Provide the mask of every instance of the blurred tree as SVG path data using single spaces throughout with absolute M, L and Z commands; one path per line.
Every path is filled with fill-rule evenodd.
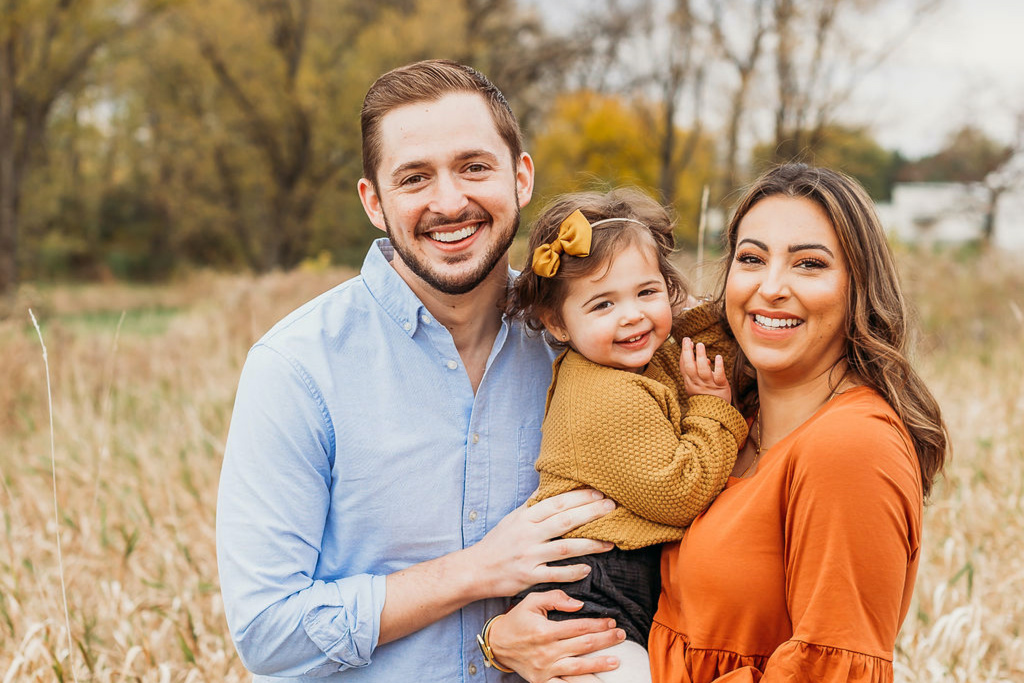
M 911 0 L 902 15 L 882 0 L 607 0 L 620 18 L 616 38 L 606 43 L 618 61 L 597 78 L 590 74 L 599 91 L 609 94 L 641 95 L 652 105 L 643 112 L 657 112 L 661 126 L 647 125 L 653 135 L 659 135 L 660 193 L 671 203 L 679 175 L 685 175 L 695 144 L 704 139 L 703 130 L 708 120 L 705 106 L 720 106 L 722 111 L 721 168 L 715 182 L 718 202 L 738 186 L 747 170 L 744 130 L 749 126 L 771 131 L 772 144 L 765 147 L 774 161 L 795 159 L 841 144 L 840 113 L 861 80 L 888 57 L 923 14 L 936 8 L 942 0 Z M 873 184 L 873 191 L 884 197 L 892 178 Z M 863 163 L 875 167 L 886 166 L 880 159 L 865 159 Z M 681 146 L 673 137 L 677 135 L 691 136 Z M 848 149 L 842 155 L 849 164 L 855 151 Z M 893 18 L 907 16 L 905 24 Z
M 84 77 L 97 54 L 107 45 L 148 21 L 164 4 L 162 0 L 2 0 L 0 15 L 0 316 L 11 306 L 19 279 L 19 215 L 22 199 L 23 179 L 40 158 L 51 113 L 62 97 L 73 95 L 83 87 Z
M 936 153 L 908 163 L 900 170 L 899 179 L 905 182 L 979 182 L 1010 159 L 1015 151 L 1013 146 L 999 143 L 977 127 L 969 124 L 960 128 L 949 135 L 943 148 Z
M 582 90 L 627 96 L 640 103 L 632 112 L 649 138 L 648 151 L 658 166 L 651 186 L 666 204 L 678 205 L 682 188 L 691 195 L 700 193 L 702 189 L 680 185 L 680 179 L 687 175 L 704 141 L 703 98 L 709 47 L 704 22 L 694 11 L 695 0 L 610 0 L 603 5 L 606 9 L 601 18 L 591 17 L 580 22 L 586 31 L 602 34 L 595 60 L 583 63 Z
M 457 43 L 449 57 L 474 66 L 487 75 L 507 96 L 524 130 L 529 130 L 541 121 L 551 102 L 564 88 L 568 76 L 581 65 L 591 62 L 599 47 L 591 38 L 614 31 L 615 18 L 596 12 L 587 17 L 583 30 L 569 35 L 551 31 L 545 24 L 540 14 L 518 0 L 460 0 L 465 7 L 464 42 Z M 449 13 L 461 3 L 448 1 L 439 4 L 441 11 Z
M 353 150 L 334 137 L 330 120 L 338 105 L 345 106 L 339 87 L 344 81 L 345 69 L 332 73 L 325 62 L 331 60 L 330 46 L 356 43 L 358 24 L 339 12 L 341 2 L 318 6 L 317 20 L 312 22 L 313 0 L 265 0 L 260 2 L 218 0 L 190 5 L 183 21 L 215 83 L 213 113 L 227 134 L 213 146 L 213 159 L 220 188 L 230 208 L 234 235 L 248 266 L 257 270 L 294 266 L 306 256 L 311 240 L 310 220 L 320 191 L 336 176 Z M 245 203 L 258 202 L 261 214 L 246 216 Z M 329 43 L 324 42 L 329 27 L 333 34 Z M 233 26 L 233 31 L 223 31 L 222 26 Z M 251 171 L 259 169 L 259 176 L 253 178 Z M 246 185 L 256 192 L 245 192 Z
M 662 182 L 661 145 L 667 136 L 651 127 L 661 125 L 664 120 L 657 116 L 662 103 L 578 90 L 560 96 L 533 143 L 533 155 L 538 169 L 537 208 L 554 195 L 586 188 L 603 190 L 622 185 L 636 185 L 656 196 L 660 195 Z M 693 144 L 693 133 L 677 129 L 673 138 L 677 147 L 672 154 L 683 155 L 683 144 L 692 144 L 691 161 L 686 171 L 675 177 L 671 191 L 676 200 L 670 204 L 681 221 L 677 227 L 681 237 L 691 242 L 695 239 L 702 187 L 711 181 L 714 173 L 714 142 L 703 135 Z
M 842 171 L 859 180 L 875 201 L 888 200 L 891 196 L 892 186 L 902 162 L 897 152 L 886 150 L 876 141 L 866 129 L 832 124 L 823 127 L 818 133 L 813 147 L 806 148 L 790 161 L 801 161 L 814 165 L 828 167 Z M 754 169 L 758 172 L 776 163 L 774 143 L 765 143 L 755 147 L 752 153 Z
M 711 18 L 709 24 L 715 48 L 725 63 L 735 71 L 736 81 L 729 96 L 726 120 L 725 149 L 722 174 L 721 196 L 726 196 L 740 184 L 739 162 L 741 127 L 748 108 L 749 95 L 765 44 L 769 28 L 767 0 L 710 0 Z
M 770 0 L 772 43 L 768 56 L 774 75 L 775 94 L 773 110 L 775 147 L 773 159 L 780 162 L 797 158 L 805 150 L 819 145 L 827 127 L 835 122 L 838 111 L 850 98 L 863 77 L 882 64 L 928 12 L 934 11 L 943 0 L 914 0 L 906 13 L 907 22 L 897 26 L 881 11 L 892 8 L 881 0 Z M 872 31 L 864 30 L 870 24 Z
M 510 0 L 386 0 L 372 4 L 347 0 L 192 0 L 171 13 L 125 55 L 116 89 L 124 106 L 119 128 L 122 163 L 144 175 L 151 201 L 175 228 L 167 241 L 172 249 L 195 262 L 248 267 L 257 270 L 291 266 L 325 249 L 343 257 L 360 257 L 374 229 L 366 222 L 353 188 L 361 173 L 358 116 L 363 95 L 376 76 L 393 67 L 418 59 L 445 56 L 478 66 L 508 93 L 515 109 L 529 117 L 541 112 L 552 82 L 562 82 L 572 63 L 590 49 L 582 41 L 558 39 L 545 33 L 539 20 Z M 451 46 L 440 54 L 437 45 Z
M 669 29 L 668 44 L 664 59 L 655 63 L 661 65 L 652 72 L 650 79 L 661 94 L 658 114 L 660 121 L 649 123 L 648 128 L 656 132 L 658 143 L 659 174 L 658 188 L 664 201 L 670 205 L 676 204 L 679 175 L 690 166 L 702 135 L 703 124 L 701 107 L 705 75 L 703 46 L 698 35 L 699 21 L 694 14 L 690 0 L 675 0 L 665 23 Z M 693 105 L 691 123 L 687 131 L 682 131 L 676 126 L 683 99 L 689 94 Z M 653 25 L 648 25 L 648 32 L 653 33 Z
M 900 171 L 899 179 L 906 182 L 944 182 L 977 183 L 984 189 L 985 197 L 983 208 L 981 239 L 983 246 L 988 247 L 993 243 L 997 227 L 999 201 L 1005 193 L 1024 184 L 1024 111 L 1017 115 L 1016 130 L 1013 141 L 1007 144 L 996 141 L 979 128 L 968 124 L 953 132 L 942 149 L 936 153 L 906 164 Z

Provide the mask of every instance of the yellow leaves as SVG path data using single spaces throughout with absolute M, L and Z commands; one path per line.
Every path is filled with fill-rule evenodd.
M 578 189 L 581 184 L 597 181 L 610 185 L 635 184 L 654 187 L 657 177 L 657 160 L 649 143 L 645 138 L 641 117 L 621 98 L 584 91 L 559 96 L 542 132 L 538 135 L 532 147 L 544 192 L 563 192 Z
M 354 54 L 361 55 L 368 72 L 379 74 L 406 63 L 422 59 L 437 58 L 460 58 L 468 53 L 466 28 L 468 20 L 464 2 L 453 2 L 449 0 L 417 0 L 412 11 L 403 12 L 397 8 L 390 7 L 380 12 L 375 22 L 360 33 Z
M 536 135 L 530 149 L 538 170 L 538 189 L 535 195 L 542 200 L 564 192 L 637 184 L 656 196 L 661 195 L 661 148 L 664 134 L 654 122 L 660 120 L 657 104 L 638 97 L 630 99 L 583 90 L 564 94 L 556 100 L 541 131 Z M 704 184 L 710 182 L 713 172 L 714 152 L 710 139 L 700 138 L 690 164 L 674 174 L 672 191 L 676 199 L 674 207 L 680 219 L 680 233 L 694 233 L 698 215 L 700 196 Z M 677 127 L 673 153 L 680 158 L 689 132 Z

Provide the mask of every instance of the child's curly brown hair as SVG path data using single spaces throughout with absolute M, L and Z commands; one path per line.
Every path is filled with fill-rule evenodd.
M 505 314 L 523 320 L 530 329 L 537 331 L 544 330 L 542 318 L 561 323 L 561 306 L 568 292 L 568 284 L 571 280 L 589 275 L 610 263 L 612 257 L 628 245 L 642 245 L 654 250 L 673 308 L 687 299 L 688 288 L 681 274 L 669 260 L 675 245 L 672 219 L 665 207 L 637 188 L 623 187 L 604 193 L 584 192 L 559 195 L 544 208 L 533 224 L 529 237 L 529 254 L 527 262 L 514 284 L 505 305 Z M 594 228 L 589 255 L 583 258 L 562 253 L 557 273 L 549 278 L 537 276 L 532 269 L 534 252 L 539 246 L 553 242 L 557 237 L 561 223 L 578 208 L 591 223 L 609 219 L 632 219 L 628 221 L 612 221 Z M 559 344 L 557 340 L 549 339 L 550 343 Z

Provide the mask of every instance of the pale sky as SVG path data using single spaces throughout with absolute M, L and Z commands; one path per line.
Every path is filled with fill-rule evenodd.
M 925 154 L 935 150 L 949 132 L 968 122 L 978 124 L 996 138 L 1009 142 L 1014 130 L 1014 112 L 1024 112 L 1024 0 L 946 0 L 946 4 L 936 13 L 925 18 L 900 48 L 858 92 L 857 103 L 866 120 L 872 123 L 881 143 L 910 155 Z

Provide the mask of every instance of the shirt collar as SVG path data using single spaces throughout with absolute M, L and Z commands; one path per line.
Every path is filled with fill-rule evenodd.
M 364 260 L 361 270 L 361 276 L 370 293 L 385 311 L 410 337 L 414 335 L 424 316 L 433 321 L 432 316 L 408 285 L 390 264 L 396 251 L 388 238 L 378 238 L 371 246 Z M 510 288 L 517 272 L 509 268 L 508 284 Z M 499 337 L 504 338 L 504 329 L 509 323 L 504 313 L 501 321 L 503 330 Z

